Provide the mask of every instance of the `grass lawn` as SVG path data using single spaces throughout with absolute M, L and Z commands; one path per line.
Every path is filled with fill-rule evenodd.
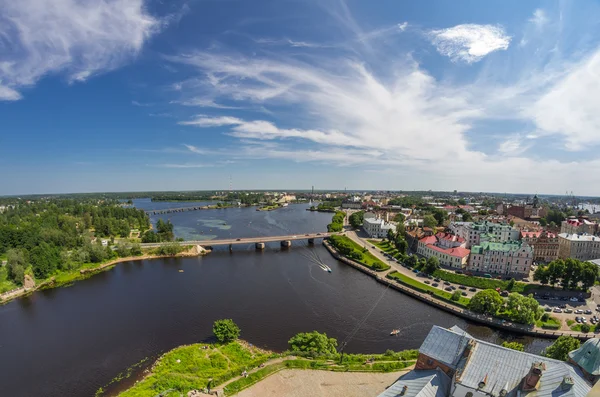
M 7 279 L 7 270 L 5 266 L 0 266 L 0 293 L 3 293 L 14 289 L 18 287 L 18 286 L 11 281 Z
M 494 289 L 499 288 L 506 291 L 509 281 L 490 279 L 479 277 L 453 273 L 445 270 L 440 269 L 434 272 L 433 276 L 449 282 L 471 287 L 482 289 Z M 516 292 L 525 293 L 529 289 L 535 286 L 521 282 L 515 282 L 514 286 L 511 292 Z
M 569 325 L 569 327 L 575 323 L 575 320 L 570 319 L 566 321 L 567 325 L 568 327 Z
M 149 376 L 121 394 L 122 397 L 139 397 L 144 396 L 153 397 L 168 390 L 173 391 L 167 395 L 175 395 L 184 394 L 193 389 L 201 389 L 207 386 L 209 378 L 213 379 L 213 387 L 223 383 L 230 379 L 240 375 L 242 371 L 254 368 L 271 358 L 273 354 L 254 348 L 248 348 L 236 341 L 225 345 L 213 345 L 195 344 L 174 349 L 161 357 Z M 209 346 L 209 349 L 202 349 L 202 346 Z
M 356 252 L 359 252 L 363 254 L 362 260 L 358 261 L 360 263 L 374 270 L 381 271 L 389 270 L 391 266 L 377 258 L 362 246 L 361 246 L 346 236 L 336 235 L 338 236 L 331 236 L 335 238 L 330 240 L 335 247 L 334 241 L 338 241 L 348 245 Z
M 581 329 L 582 324 L 577 323 L 569 328 L 573 331 L 582 332 Z M 595 332 L 596 330 L 597 325 L 593 325 L 589 324 L 590 328 L 590 331 L 588 332 Z
M 548 317 L 550 318 L 546 321 L 542 321 L 541 319 L 536 322 L 536 326 L 539 327 L 546 329 L 553 329 L 557 330 L 560 329 L 561 325 L 561 321 L 558 319 L 554 317 Z M 572 321 L 574 320 L 569 320 Z
M 387 240 L 385 241 L 367 240 L 368 243 L 391 255 L 395 258 L 397 259 L 401 259 L 401 255 L 399 251 Z
M 434 296 L 450 303 L 465 307 L 470 303 L 470 299 L 462 296 L 460 297 L 459 301 L 452 301 L 451 297 L 452 293 L 443 290 L 420 282 L 414 279 L 402 274 L 398 272 L 393 272 L 388 275 L 389 278 L 400 281 L 401 283 L 413 288 L 419 291 L 427 293 L 432 292 Z

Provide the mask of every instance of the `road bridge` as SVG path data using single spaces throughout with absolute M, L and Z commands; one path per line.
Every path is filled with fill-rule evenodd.
M 208 247 L 228 245 L 230 246 L 246 244 L 255 244 L 257 249 L 263 249 L 266 243 L 275 242 L 280 242 L 282 246 L 290 246 L 292 241 L 301 240 L 308 240 L 309 243 L 314 243 L 314 239 L 320 239 L 325 238 L 338 233 L 321 232 L 323 233 L 315 233 L 275 236 L 265 236 L 242 238 L 221 239 L 207 240 L 192 240 L 176 242 L 182 245 L 198 245 L 204 247 Z M 165 243 L 142 243 L 140 247 L 147 248 L 152 248 L 160 246 Z

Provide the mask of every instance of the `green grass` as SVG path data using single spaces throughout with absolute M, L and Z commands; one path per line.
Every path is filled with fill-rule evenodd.
M 384 271 L 390 269 L 391 266 L 377 258 L 362 246 L 358 244 L 348 237 L 339 235 L 334 238 L 351 246 L 354 251 L 362 253 L 363 256 L 361 261 L 355 260 L 355 261 L 367 267 L 377 271 Z
M 232 378 L 239 376 L 243 370 L 249 370 L 258 366 L 274 355 L 255 349 L 251 351 L 236 341 L 225 345 L 209 345 L 209 349 L 202 349 L 203 344 L 195 344 L 174 349 L 162 356 L 152 370 L 152 374 L 126 391 L 119 395 L 123 397 L 140 397 L 144 396 L 153 397 L 164 391 L 173 390 L 173 395 L 184 394 L 193 389 L 201 389 L 207 386 L 209 379 L 213 379 L 213 387 L 223 383 Z
M 575 320 L 570 319 L 566 321 L 567 325 L 568 327 L 569 325 L 569 327 L 575 323 Z
M 573 331 L 582 332 L 581 329 L 582 324 L 578 323 L 570 327 L 571 330 Z M 596 330 L 597 325 L 593 325 L 589 324 L 590 328 L 590 331 L 588 332 L 595 332 Z
M 561 325 L 561 321 L 554 317 L 548 317 L 550 318 L 546 321 L 542 321 L 541 319 L 537 321 L 536 322 L 536 326 L 539 327 L 546 329 L 552 329 L 556 330 L 560 329 Z M 572 321 L 574 320 L 569 320 Z
M 395 258 L 399 260 L 402 259 L 402 255 L 395 247 L 395 246 L 388 241 L 383 241 L 367 240 L 367 242 L 385 252 L 391 255 Z
M 451 297 L 452 293 L 448 292 L 436 287 L 422 283 L 412 278 L 395 271 L 391 273 L 386 276 L 391 279 L 396 280 L 403 284 L 421 292 L 428 293 L 432 293 L 436 297 L 440 299 L 459 306 L 467 307 L 471 299 L 461 296 L 459 301 L 452 301 Z
M 434 272 L 433 276 L 442 280 L 462 285 L 469 287 L 473 287 L 481 289 L 494 289 L 499 288 L 506 291 L 509 281 L 472 276 L 454 273 L 440 269 L 439 269 Z M 516 292 L 525 293 L 535 286 L 522 282 L 515 282 L 514 286 L 511 292 Z
M 0 266 L 0 293 L 2 293 L 18 288 L 18 286 L 7 278 L 8 274 L 7 275 L 8 272 L 5 266 Z

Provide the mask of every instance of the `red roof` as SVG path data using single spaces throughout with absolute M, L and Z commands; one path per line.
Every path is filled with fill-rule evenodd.
M 419 241 L 420 242 L 427 245 L 438 243 L 436 237 L 432 235 L 433 236 L 429 236 L 421 238 Z
M 521 237 L 524 238 L 524 237 L 531 238 L 539 238 L 543 231 L 521 231 Z M 553 233 L 547 233 L 547 237 L 550 238 L 554 238 L 557 236 Z
M 470 254 L 470 250 L 465 248 L 460 247 L 448 249 L 446 249 L 433 245 L 429 245 L 428 247 L 436 251 L 455 257 L 463 258 L 469 255 Z
M 465 239 L 459 236 L 448 233 L 440 232 L 436 234 L 436 236 L 438 239 L 442 239 L 450 241 L 457 242 L 461 243 L 465 241 Z

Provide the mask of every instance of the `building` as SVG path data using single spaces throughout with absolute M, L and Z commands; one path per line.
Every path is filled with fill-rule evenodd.
M 356 209 L 360 210 L 362 207 L 362 202 L 358 201 L 359 202 L 353 201 L 345 201 L 341 203 L 341 208 L 348 209 Z
M 396 231 L 396 226 L 392 224 L 387 223 L 382 219 L 377 218 L 373 217 L 365 217 L 363 223 L 363 228 L 368 235 L 372 238 L 386 238 L 390 229 L 395 233 Z
M 526 277 L 529 275 L 533 258 L 533 248 L 526 243 L 513 241 L 505 242 L 492 242 L 486 241 L 471 248 L 471 254 L 468 262 L 467 269 L 473 272 L 490 273 L 505 275 L 518 275 Z
M 578 219 L 574 218 L 569 218 L 569 219 L 562 221 L 560 233 L 573 234 L 588 234 L 592 235 L 597 233 L 598 229 L 598 224 L 587 219 L 583 218 Z
M 573 234 L 561 233 L 558 235 L 559 239 L 559 251 L 558 256 L 562 259 L 571 258 L 585 261 L 600 258 L 600 237 L 586 234 L 581 235 L 579 234 Z
M 549 262 L 558 259 L 559 245 L 558 235 L 544 231 L 521 231 L 521 240 L 529 245 L 533 248 L 534 257 L 534 261 L 550 263 Z
M 579 367 L 582 371 L 587 379 L 594 385 L 600 377 L 600 340 L 596 338 L 593 338 L 586 341 L 579 349 L 569 352 L 569 362 Z
M 449 229 L 455 234 L 465 239 L 467 249 L 474 245 L 477 245 L 485 241 L 499 242 L 518 241 L 520 236 L 519 230 L 515 229 L 508 224 L 484 221 L 482 222 L 454 222 L 450 224 Z
M 543 397 L 547 396 L 564 397 L 585 397 L 592 388 L 592 382 L 586 379 L 586 375 L 576 360 L 569 363 L 514 350 L 476 339 L 456 326 L 447 329 L 434 325 L 419 350 L 419 355 L 414 370 L 403 376 L 378 396 L 381 397 L 518 397 Z M 598 372 L 598 364 L 590 364 L 588 370 Z
M 421 238 L 417 245 L 417 254 L 427 258 L 436 257 L 441 265 L 454 268 L 461 269 L 467 265 L 468 258 L 470 253 L 469 249 L 465 248 L 466 243 L 464 239 L 458 236 L 447 233 L 438 233 L 435 235 L 431 235 Z

